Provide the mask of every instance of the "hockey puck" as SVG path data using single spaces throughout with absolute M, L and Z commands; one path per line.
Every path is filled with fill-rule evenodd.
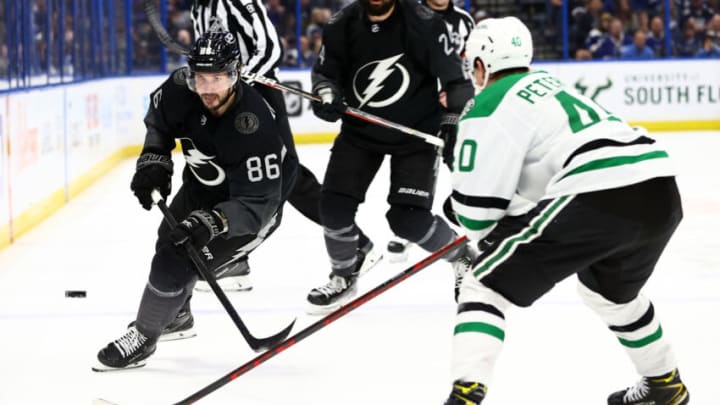
M 65 297 L 70 298 L 85 298 L 86 296 L 86 291 L 84 290 L 66 290 L 65 293 Z

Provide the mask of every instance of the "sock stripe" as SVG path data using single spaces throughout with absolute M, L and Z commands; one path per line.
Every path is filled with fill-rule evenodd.
M 629 340 L 618 337 L 618 339 L 622 345 L 631 348 L 638 348 L 646 346 L 658 340 L 662 337 L 662 327 L 658 326 L 657 330 L 652 334 L 640 339 L 636 340 Z
M 476 332 L 486 334 L 497 338 L 502 341 L 504 341 L 505 334 L 503 330 L 497 326 L 482 322 L 467 322 L 465 323 L 461 323 L 457 325 L 454 330 L 454 335 L 462 333 Z
M 653 321 L 654 317 L 654 308 L 651 302 L 648 310 L 636 321 L 626 325 L 616 326 L 609 326 L 609 329 L 614 332 L 630 332 L 635 331 L 643 327 L 649 325 Z
M 503 313 L 493 305 L 483 303 L 475 302 L 467 302 L 459 304 L 457 312 L 459 314 L 464 312 L 477 311 L 481 311 L 489 313 L 497 316 L 505 320 Z

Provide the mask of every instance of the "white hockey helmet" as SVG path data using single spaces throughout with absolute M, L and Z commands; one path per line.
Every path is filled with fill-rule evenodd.
M 487 82 L 488 76 L 502 70 L 513 68 L 529 68 L 533 54 L 532 36 L 526 25 L 516 17 L 492 18 L 483 20 L 472 30 L 466 45 L 466 55 L 472 70 L 474 67 L 476 58 L 480 58 L 486 70 L 484 86 Z

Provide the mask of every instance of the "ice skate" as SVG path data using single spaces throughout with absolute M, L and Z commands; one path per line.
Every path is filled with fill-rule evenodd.
M 100 350 L 97 356 L 98 364 L 91 369 L 98 372 L 129 369 L 141 367 L 146 364 L 145 360 L 155 352 L 157 339 L 149 339 L 136 329 L 135 325 L 128 328 L 126 333 L 118 339 L 110 343 L 104 348 Z
M 362 276 L 379 263 L 383 258 L 383 253 L 380 248 L 376 248 L 372 242 L 368 241 L 364 246 L 358 249 L 358 261 L 362 264 L 360 264 L 358 272 L 358 276 Z
M 408 251 L 413 243 L 396 237 L 387 243 L 387 251 L 388 259 L 390 263 L 403 263 L 407 261 L 408 257 Z
M 457 381 L 453 384 L 453 388 L 449 397 L 443 405 L 479 405 L 485 397 L 487 389 L 483 384 L 479 383 L 463 382 Z
M 250 276 L 250 269 L 247 260 L 240 260 L 218 268 L 214 270 L 215 279 L 223 291 L 234 291 L 236 292 L 249 291 L 253 288 Z M 198 280 L 195 286 L 195 291 L 202 292 L 211 292 L 212 290 L 207 282 L 203 280 Z
M 331 274 L 329 282 L 322 286 L 312 289 L 307 298 L 308 302 L 306 312 L 311 315 L 323 315 L 332 312 L 350 300 L 357 292 L 356 284 L 357 278 L 356 274 L 345 277 L 337 275 Z
M 607 401 L 608 405 L 643 405 L 647 404 L 662 405 L 684 405 L 689 403 L 689 393 L 685 384 L 681 381 L 679 373 L 677 369 L 660 376 L 654 377 L 644 377 L 634 386 L 621 391 L 617 391 L 609 396 Z

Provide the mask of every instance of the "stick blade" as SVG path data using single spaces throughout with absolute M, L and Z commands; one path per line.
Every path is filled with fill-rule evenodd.
M 97 398 L 92 401 L 92 405 L 119 405 L 101 398 Z
M 266 338 L 254 339 L 248 342 L 251 348 L 256 352 L 261 352 L 271 348 L 277 345 L 285 340 L 289 335 L 293 328 L 297 318 L 295 318 L 287 327 L 278 333 L 272 336 Z

